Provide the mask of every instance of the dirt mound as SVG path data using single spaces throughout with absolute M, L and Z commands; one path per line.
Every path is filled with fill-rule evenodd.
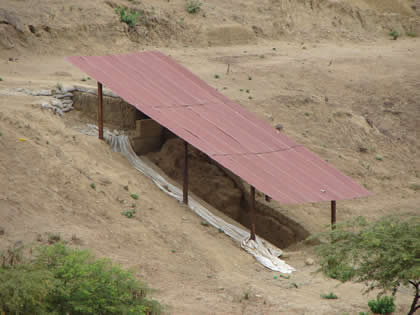
M 214 164 L 205 154 L 190 146 L 189 155 L 189 178 L 191 191 L 213 206 L 225 213 L 234 219 L 239 219 L 241 210 L 241 205 L 244 201 L 242 192 L 235 182 L 226 175 L 221 168 Z M 184 150 L 183 141 L 177 138 L 166 141 L 160 152 L 147 154 L 149 158 L 170 177 L 182 184 L 183 176 Z
M 190 146 L 189 153 L 189 189 L 202 199 L 220 211 L 224 213 L 244 226 L 249 227 L 250 225 L 248 200 L 249 202 L 249 186 L 236 176 L 212 160 L 203 153 Z M 256 223 L 258 234 L 280 248 L 285 248 L 308 237 L 309 233 L 299 224 L 272 208 L 270 203 L 265 202 L 263 194 L 257 192 L 256 209 Z M 162 170 L 171 178 L 176 181 L 182 186 L 183 178 L 184 149 L 183 140 L 175 138 L 166 141 L 159 152 L 149 153 L 148 157 Z
M 420 19 L 416 14 L 416 4 L 402 0 L 396 1 L 360 0 L 356 1 L 312 0 L 270 0 L 258 1 L 250 0 L 229 2 L 218 0 L 204 4 L 198 14 L 187 14 L 184 0 L 176 0 L 166 3 L 157 3 L 151 0 L 139 1 L 130 1 L 129 6 L 124 0 L 106 1 L 95 0 L 87 2 L 80 0 L 74 1 L 70 4 L 46 1 L 39 1 L 30 6 L 18 1 L 4 0 L 0 15 L 1 47 L 23 53 L 27 48 L 36 53 L 80 53 L 89 54 L 95 51 L 117 52 L 142 49 L 145 45 L 164 46 L 173 46 L 186 45 L 200 47 L 215 45 L 232 45 L 256 43 L 262 39 L 285 39 L 295 41 L 321 41 L 326 39 L 345 40 L 369 40 L 387 36 L 390 30 L 396 30 L 403 34 L 407 32 L 420 33 Z M 122 6 L 139 13 L 138 23 L 133 28 L 121 22 L 115 10 Z

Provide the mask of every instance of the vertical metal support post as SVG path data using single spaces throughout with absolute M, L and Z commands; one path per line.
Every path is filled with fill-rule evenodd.
M 250 228 L 250 238 L 251 240 L 255 240 L 256 225 L 255 222 L 255 187 L 251 186 L 250 189 L 250 201 L 249 208 Z
M 98 89 L 97 93 L 98 97 L 98 125 L 99 139 L 103 140 L 103 92 L 102 83 L 98 82 Z
M 337 201 L 333 200 L 331 202 L 331 225 L 333 230 L 335 229 L 336 219 L 336 202 Z
M 188 144 L 185 140 L 184 142 L 184 163 L 183 186 L 183 202 L 184 204 L 188 204 Z

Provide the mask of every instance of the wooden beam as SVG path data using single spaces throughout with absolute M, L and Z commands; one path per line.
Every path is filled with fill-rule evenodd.
M 336 202 L 337 201 L 333 200 L 331 202 L 331 225 L 332 229 L 335 229 L 336 219 Z
M 184 142 L 184 160 L 183 179 L 183 202 L 184 204 L 188 204 L 188 144 L 185 140 Z
M 250 238 L 251 240 L 255 240 L 256 231 L 256 227 L 255 220 L 256 222 L 255 213 L 255 187 L 251 186 L 250 189 L 250 201 L 249 208 L 250 228 Z
M 97 92 L 98 98 L 98 125 L 99 139 L 103 140 L 104 139 L 103 136 L 103 90 L 102 83 L 98 82 L 98 94 Z

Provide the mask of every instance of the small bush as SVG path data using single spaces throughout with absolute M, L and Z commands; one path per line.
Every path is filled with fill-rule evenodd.
M 389 37 L 390 36 L 395 40 L 399 39 L 397 38 L 400 37 L 400 33 L 398 31 L 394 30 L 393 30 L 389 33 Z
M 217 73 L 214 77 L 217 79 L 221 78 L 220 77 Z
M 62 83 L 58 82 L 56 85 L 56 90 L 58 91 L 62 91 L 63 87 Z
M 128 218 L 131 218 L 135 216 L 136 212 L 136 210 L 134 209 L 130 210 L 126 211 L 120 213 Z
M 95 183 L 91 183 L 90 186 L 91 188 L 95 190 L 96 188 L 96 184 Z
M 406 36 L 407 35 L 409 37 L 417 37 L 417 34 L 414 32 L 407 32 Z
M 130 195 L 133 199 L 138 200 L 139 199 L 139 195 L 135 193 L 134 193 Z
M 198 13 L 201 9 L 202 3 L 200 1 L 196 0 L 190 0 L 186 2 L 185 8 L 188 13 L 193 14 Z
M 162 311 L 160 304 L 155 301 L 146 299 L 146 295 L 150 291 L 146 285 L 135 279 L 133 273 L 125 270 L 105 259 L 97 259 L 87 251 L 70 248 L 60 243 L 54 245 L 35 248 L 35 255 L 18 265 L 0 267 L 0 313 L 13 314 L 76 314 L 80 315 L 97 314 L 158 314 Z
M 383 161 L 383 157 L 379 155 L 378 154 L 375 158 L 377 159 L 375 160 L 382 161 Z
M 3 79 L 4 78 L 0 77 L 0 81 L 3 81 Z
M 408 187 L 411 189 L 415 191 L 420 191 L 420 184 L 412 184 Z
M 199 223 L 203 226 L 208 227 L 209 225 L 210 224 L 206 221 L 203 220 Z
M 394 299 L 393 297 L 385 296 L 382 299 L 378 296 L 376 300 L 371 300 L 367 303 L 371 311 L 376 314 L 390 314 L 394 312 L 395 310 Z
M 135 26 L 138 22 L 138 18 L 140 14 L 140 12 L 138 12 L 122 7 L 118 7 L 120 8 L 116 8 L 115 11 L 119 16 L 120 17 L 120 21 L 125 23 L 131 27 L 135 27 Z
M 336 295 L 332 292 L 328 294 L 321 294 L 321 298 L 326 299 L 338 299 L 338 296 Z

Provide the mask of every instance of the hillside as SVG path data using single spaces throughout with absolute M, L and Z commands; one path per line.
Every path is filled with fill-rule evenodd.
M 4 0 L 0 5 L 0 198 L 0 251 L 20 241 L 47 243 L 50 234 L 58 234 L 72 245 L 90 249 L 100 256 L 108 257 L 135 270 L 137 275 L 157 290 L 152 296 L 165 304 L 170 314 L 354 314 L 367 309 L 368 296 L 361 295 L 362 285 L 342 284 L 314 273 L 318 265 L 305 264 L 306 258 L 315 258 L 312 246 L 296 244 L 284 249 L 287 263 L 299 270 L 288 279 L 274 278 L 276 274 L 264 268 L 226 236 L 215 229 L 200 224 L 200 219 L 188 209 L 160 191 L 151 181 L 134 170 L 122 156 L 111 151 L 108 145 L 80 132 L 89 120 L 75 110 L 61 117 L 41 108 L 40 104 L 48 97 L 26 95 L 21 89 L 54 89 L 57 84 L 77 84 L 95 87 L 94 80 L 80 81 L 86 76 L 63 59 L 68 54 L 99 54 L 134 51 L 144 49 L 158 49 L 171 56 L 210 84 L 272 125 L 282 124 L 284 132 L 375 193 L 372 197 L 338 203 L 338 221 L 362 215 L 372 219 L 388 214 L 409 212 L 419 215 L 420 155 L 420 39 L 404 36 L 396 41 L 388 39 L 390 29 L 420 34 L 419 19 L 410 1 L 378 1 L 372 0 L 344 1 L 223 1 L 205 2 L 200 15 L 187 15 L 183 1 L 75 1 L 71 2 L 55 0 L 26 2 Z M 280 205 L 271 203 L 275 210 L 314 234 L 329 222 L 329 204 Z M 140 23 L 134 30 L 119 22 L 113 8 L 123 5 L 144 10 L 149 24 Z M 403 289 L 397 300 L 397 314 L 404 314 L 412 293 Z M 120 214 L 136 203 L 136 218 L 129 219 Z M 340 297 L 337 301 L 322 300 L 320 294 L 333 291 Z M 130 193 L 138 193 L 139 200 L 131 199 Z M 196 190 L 208 183 L 201 179 Z M 225 73 L 230 63 L 230 74 Z

